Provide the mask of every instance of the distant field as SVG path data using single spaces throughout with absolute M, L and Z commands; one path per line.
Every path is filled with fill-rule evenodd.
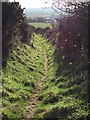
M 35 22 L 33 23 L 28 23 L 31 25 L 37 28 L 38 27 L 43 28 L 47 27 L 51 27 L 51 24 L 49 23 Z

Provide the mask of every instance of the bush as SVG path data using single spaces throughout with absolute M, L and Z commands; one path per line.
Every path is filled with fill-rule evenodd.
M 58 71 L 57 72 L 62 70 L 62 69 L 66 70 L 67 69 L 70 75 L 70 73 L 78 74 L 83 72 L 81 71 L 85 71 L 87 70 L 88 56 L 87 54 L 88 50 L 88 5 L 90 5 L 90 2 L 86 2 L 81 4 L 81 3 L 77 5 L 77 8 L 74 8 L 73 12 L 70 15 L 69 13 L 58 20 L 59 27 L 58 28 L 60 32 L 60 34 L 58 38 L 57 44 L 56 57 L 56 61 L 59 63 L 60 67 L 58 67 Z
M 26 41 L 27 37 L 27 26 L 25 22 L 25 17 L 23 13 L 23 10 L 18 2 L 11 2 L 13 3 L 7 2 L 3 2 L 2 5 L 2 53 L 3 51 L 2 58 L 2 62 L 3 68 L 6 64 L 6 62 L 9 55 L 9 53 L 11 50 L 13 45 L 16 44 L 15 37 L 19 36 L 18 37 L 19 40 L 21 35 Z M 20 31 L 21 28 L 19 27 L 24 24 L 25 25 L 24 28 L 25 26 L 24 30 L 25 28 L 26 32 L 21 31 L 23 30 Z

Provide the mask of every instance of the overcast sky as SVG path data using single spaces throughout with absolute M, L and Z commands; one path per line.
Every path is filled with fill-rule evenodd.
M 16 2 L 20 2 L 21 5 L 23 9 L 24 6 L 25 8 L 41 8 L 41 7 L 50 7 L 51 6 L 52 0 L 15 0 Z M 78 1 L 79 2 L 79 1 L 89 1 L 89 0 L 62 0 L 62 1 L 74 1 L 75 2 L 75 1 Z M 47 4 L 47 6 L 45 6 L 44 1 L 46 1 L 49 2 L 49 4 Z M 10 2 L 14 2 L 14 0 L 9 0 Z M 61 1 L 61 0 L 60 1 Z
M 45 0 L 15 0 L 16 2 L 20 2 L 20 3 L 22 7 L 31 8 L 37 8 L 44 7 L 44 3 L 43 5 L 44 1 Z M 14 2 L 14 0 L 9 0 L 10 2 Z M 49 4 L 46 6 L 49 7 L 51 5 Z M 47 0 L 50 1 L 50 4 L 52 0 Z

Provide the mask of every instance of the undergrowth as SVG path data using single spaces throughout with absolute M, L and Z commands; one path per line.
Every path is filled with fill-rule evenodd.
M 34 44 L 37 47 L 33 48 L 28 44 L 25 44 L 21 43 L 12 50 L 12 53 L 10 53 L 10 56 L 7 62 L 7 64 L 6 68 L 3 69 L 3 79 L 2 81 L 3 85 L 2 94 L 3 100 L 2 98 L 3 107 L 2 109 L 3 119 L 14 119 L 18 118 L 18 119 L 22 118 L 24 113 L 23 112 L 29 100 L 32 95 L 33 92 L 37 85 L 38 81 L 41 77 L 43 73 L 42 74 L 44 66 L 43 60 L 44 62 L 43 53 L 43 46 L 38 44 L 40 43 L 41 44 L 41 41 L 38 40 L 38 43 L 36 40 Z
M 38 97 L 38 98 L 40 102 L 36 109 L 35 118 L 39 118 L 37 119 L 43 118 L 45 119 L 50 118 L 48 119 L 52 118 L 60 120 L 73 120 L 71 119 L 78 120 L 84 120 L 88 119 L 88 113 L 89 115 L 87 100 L 87 90 L 86 88 L 87 86 L 85 82 L 80 85 L 77 83 L 77 79 L 73 78 L 66 77 L 64 76 L 60 76 L 60 77 L 47 80 L 46 79 L 46 84 L 45 84 L 43 89 L 40 93 Z
M 87 91 L 88 87 L 87 82 L 87 77 L 83 78 L 80 76 L 71 76 L 67 75 L 67 76 L 63 74 L 59 76 L 57 76 L 56 71 L 58 67 L 58 66 L 55 62 L 54 57 L 55 51 L 55 47 L 51 45 L 52 46 L 47 47 L 47 52 L 48 64 L 47 75 L 44 86 L 42 90 L 38 95 L 39 104 L 37 105 L 34 117 L 36 120 L 41 118 L 44 119 L 50 119 L 67 120 L 84 120 L 88 119 L 89 115 L 88 100 L 88 96 Z
M 31 98 L 34 91 L 37 86 L 38 81 L 44 73 L 44 49 L 46 52 L 48 61 L 47 72 L 45 81 L 43 89 L 39 92 L 38 97 L 39 103 L 36 108 L 35 111 L 34 119 L 37 120 L 43 118 L 41 119 L 54 118 L 60 120 L 86 120 L 88 116 L 89 113 L 87 101 L 87 80 L 82 80 L 79 76 L 77 77 L 64 76 L 63 74 L 59 76 L 56 75 L 56 71 L 58 66 L 55 62 L 54 60 L 55 46 L 54 46 L 40 35 L 36 35 L 32 38 L 33 40 L 33 47 L 32 47 L 28 44 L 24 44 L 22 43 L 17 46 L 13 50 L 8 60 L 7 61 L 7 65 L 5 69 L 3 69 L 3 86 L 2 93 L 3 97 L 2 101 L 3 105 L 2 112 L 3 116 L 3 120 L 18 119 L 22 119 L 24 116 L 24 111 L 29 102 L 30 97 Z

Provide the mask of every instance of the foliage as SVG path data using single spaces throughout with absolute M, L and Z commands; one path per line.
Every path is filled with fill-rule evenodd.
M 85 2 L 87 3 L 74 4 L 75 8 L 68 11 L 67 12 L 71 14 L 67 14 L 58 20 L 59 27 L 58 28 L 60 35 L 59 33 L 58 40 L 54 39 L 56 43 L 57 48 L 55 52 L 55 60 L 57 64 L 58 62 L 58 70 L 56 67 L 56 72 L 55 71 L 55 67 L 53 70 L 52 65 L 50 65 L 50 70 L 48 69 L 49 76 L 47 76 L 47 79 L 43 89 L 40 93 L 39 96 L 40 103 L 37 106 L 35 114 L 35 119 L 39 119 L 42 118 L 44 119 L 53 118 L 65 120 L 73 120 L 71 119 L 80 120 L 84 120 L 89 119 L 89 111 L 90 113 L 88 106 L 88 90 L 87 92 L 88 87 L 87 82 L 88 84 L 88 74 L 87 70 L 88 60 L 87 56 L 88 34 L 88 8 L 89 2 Z M 51 62 L 50 64 L 53 64 L 53 59 L 52 61 L 50 58 Z M 55 74 L 55 72 L 56 73 L 56 77 Z
M 52 0 L 52 6 L 51 6 L 55 12 L 56 11 L 58 13 L 60 14 L 58 15 L 63 15 L 59 13 L 61 12 L 65 14 L 69 13 L 70 14 L 74 14 L 78 9 L 82 7 L 83 8 L 86 6 L 88 6 L 90 1 L 88 0 L 62 0 L 64 1 L 60 0 Z M 44 3 L 46 4 L 49 2 Z
M 7 66 L 6 69 L 3 69 L 4 74 L 3 79 L 3 119 L 22 119 L 23 116 L 24 118 L 25 106 L 29 103 L 29 99 L 30 99 L 33 93 L 35 88 L 37 87 L 37 83 L 40 79 L 43 73 L 44 63 L 43 51 L 46 50 L 46 51 L 48 62 L 47 76 L 45 80 L 43 89 L 39 92 L 38 97 L 39 102 L 36 107 L 35 112 L 34 119 L 39 119 L 44 118 L 42 119 L 52 118 L 66 120 L 72 119 L 72 118 L 76 120 L 81 119 L 85 120 L 88 115 L 87 93 L 87 83 L 83 78 L 83 80 L 79 77 L 73 78 L 75 77 L 66 76 L 62 75 L 58 77 L 56 74 L 56 71 L 58 66 L 55 62 L 54 60 L 55 46 L 51 46 L 53 45 L 45 39 L 43 38 L 39 35 L 34 35 L 34 39 L 33 44 L 34 48 L 33 48 L 28 44 L 24 44 L 22 43 L 13 50 L 7 62 Z
M 14 37 L 18 36 L 18 37 L 22 36 L 23 38 L 24 40 L 25 38 L 24 42 L 27 38 L 26 34 L 27 32 L 27 26 L 25 22 L 24 23 L 25 19 L 25 15 L 23 14 L 23 10 L 25 9 L 21 9 L 21 7 L 19 3 L 17 2 L 12 3 L 8 2 L 3 2 L 2 5 L 2 49 L 3 53 L 2 56 L 3 62 L 2 60 L 3 66 L 3 67 L 5 66 L 7 58 L 8 58 L 9 54 L 9 52 L 12 48 L 16 42 L 15 41 L 16 38 Z M 23 28 L 21 26 L 23 25 L 24 27 L 24 31 L 22 30 Z
M 55 49 L 53 49 L 53 51 L 51 46 L 50 50 L 47 51 L 48 55 L 48 64 L 47 77 L 45 81 L 44 87 L 40 93 L 39 92 L 38 99 L 40 103 L 37 105 L 34 117 L 35 119 L 39 119 L 41 118 L 46 120 L 49 119 L 66 120 L 70 120 L 74 119 L 76 120 L 80 119 L 85 120 L 88 116 L 88 112 L 89 114 L 87 100 L 88 99 L 87 92 L 87 82 L 81 78 L 79 77 L 72 77 L 68 75 L 67 76 L 63 75 L 63 74 L 58 77 L 56 74 L 57 67 L 58 67 L 54 60 L 53 56 Z
M 62 17 L 59 18 L 61 19 L 57 19 L 58 25 L 60 27 L 58 27 L 60 34 L 58 37 L 58 40 L 56 42 L 57 47 L 56 56 L 56 60 L 59 64 L 59 60 L 60 62 L 61 60 L 60 67 L 58 67 L 58 71 L 56 72 L 61 71 L 62 67 L 64 71 L 65 70 L 68 70 L 68 73 L 66 74 L 71 74 L 73 73 L 75 75 L 79 74 L 79 75 L 83 74 L 83 77 L 86 70 L 87 71 L 88 58 L 87 56 L 88 48 L 87 50 L 88 42 L 88 5 L 90 4 L 89 2 L 87 3 L 83 3 L 79 5 L 79 4 L 75 7 L 71 13 Z
M 76 8 L 75 6 L 74 10 L 73 8 L 74 14 L 73 14 L 69 11 L 71 13 L 59 19 L 58 20 L 58 30 L 53 30 L 52 32 L 50 28 L 45 29 L 47 30 L 47 34 L 51 37 L 48 33 L 52 33 L 55 39 L 54 38 L 54 43 L 56 43 L 56 47 L 55 45 L 54 47 L 48 39 L 44 39 L 42 36 L 38 35 L 33 35 L 32 42 L 32 46 L 29 39 L 28 44 L 23 44 L 24 41 L 20 43 L 20 38 L 15 38 L 14 36 L 15 42 L 15 47 L 9 53 L 9 59 L 8 57 L 6 68 L 3 68 L 3 88 L 2 92 L 3 98 L 2 100 L 3 104 L 2 112 L 3 116 L 3 119 L 23 119 L 23 118 L 25 114 L 25 107 L 29 104 L 29 100 L 32 96 L 34 91 L 37 86 L 38 82 L 41 78 L 44 73 L 46 76 L 44 84 L 42 89 L 38 94 L 38 101 L 39 101 L 36 107 L 35 112 L 34 119 L 38 120 L 42 118 L 47 120 L 49 118 L 53 119 L 54 118 L 60 120 L 73 120 L 71 119 L 78 120 L 85 120 L 89 119 L 90 112 L 89 108 L 87 90 L 87 85 L 88 75 L 86 66 L 87 64 L 87 23 L 88 18 L 87 17 L 88 12 L 87 11 L 88 7 L 87 4 L 80 4 L 80 6 Z M 24 28 L 28 28 L 25 22 L 23 22 L 20 25 L 22 35 L 22 39 L 29 35 L 26 33 L 28 32 L 24 32 Z M 43 73 L 44 69 L 44 49 L 46 52 L 48 61 L 47 72 Z M 45 31 L 41 29 L 40 29 L 39 30 L 41 33 Z M 10 38 L 9 34 L 5 34 Z M 8 33 L 9 33 L 7 29 L 5 29 Z M 8 23 L 10 26 L 10 21 Z M 12 32 L 11 36 L 14 33 Z M 20 32 L 19 29 L 18 32 Z M 10 48 L 10 46 L 7 47 Z M 7 26 L 6 24 L 5 27 Z M 6 27 L 9 28 L 11 27 Z M 15 29 L 18 27 L 14 28 Z
M 38 43 L 36 40 L 34 44 L 36 46 L 35 49 L 30 46 L 31 45 L 26 44 L 22 44 L 22 43 L 15 47 L 10 54 L 9 59 L 8 59 L 6 68 L 3 69 L 3 85 L 2 94 L 3 100 L 2 98 L 3 107 L 2 111 L 3 117 L 3 119 L 22 119 L 22 118 L 24 115 L 24 111 L 25 107 L 28 103 L 30 98 L 31 98 L 33 92 L 37 85 L 38 80 L 41 78 L 42 73 L 44 64 L 43 52 L 43 47 L 40 45 L 39 45 L 41 41 L 38 40 Z M 40 38 L 39 36 L 38 39 Z

